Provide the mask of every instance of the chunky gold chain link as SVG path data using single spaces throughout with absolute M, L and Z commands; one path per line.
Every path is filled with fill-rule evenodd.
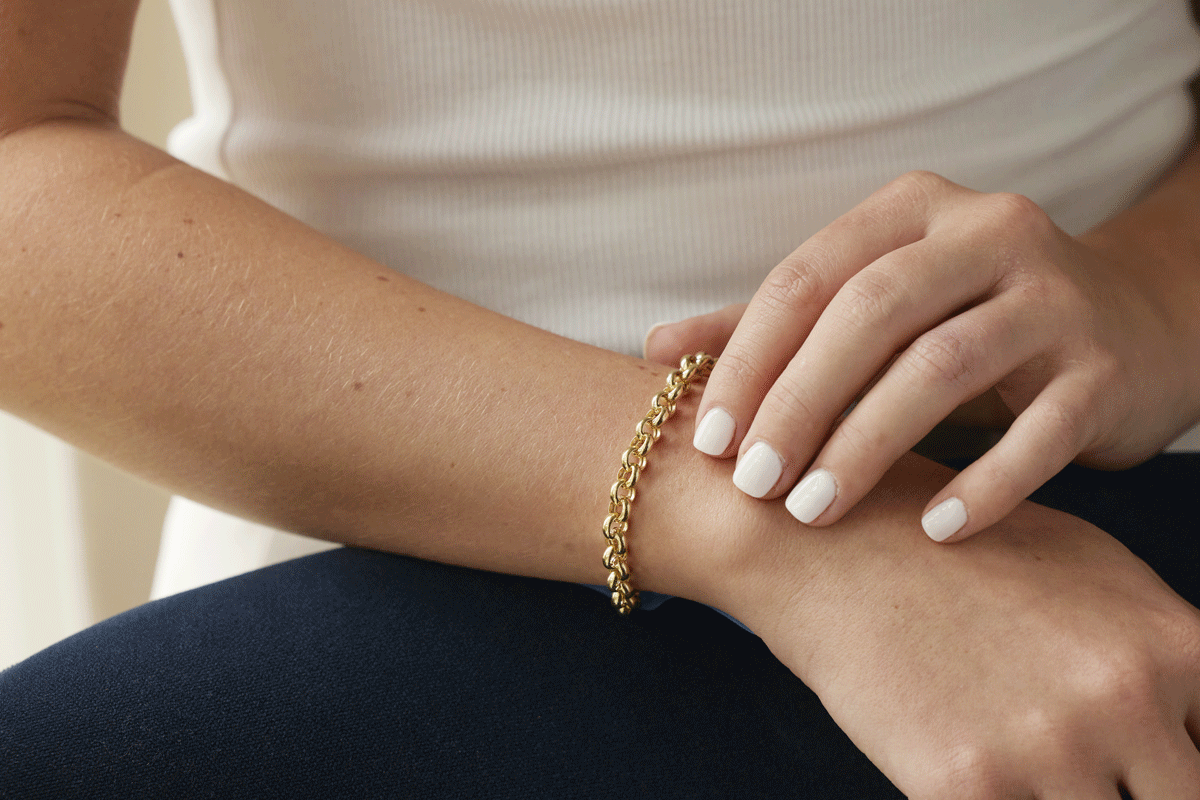
M 648 452 L 661 435 L 661 427 L 675 412 L 677 403 L 691 385 L 707 377 L 717 359 L 704 353 L 682 358 L 679 368 L 668 376 L 666 387 L 655 397 L 649 413 L 637 424 L 632 442 L 622 457 L 616 481 L 611 488 L 608 514 L 603 523 L 603 532 L 608 544 L 603 556 L 603 565 L 610 570 L 606 586 L 612 591 L 612 604 L 621 615 L 628 615 L 639 605 L 639 594 L 629 584 L 630 573 L 627 562 L 628 552 L 626 538 L 631 505 L 635 498 L 637 482 L 642 471 L 646 468 Z

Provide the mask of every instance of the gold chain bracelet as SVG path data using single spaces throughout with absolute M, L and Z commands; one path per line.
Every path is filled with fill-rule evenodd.
M 610 571 L 606 585 L 612 592 L 612 604 L 621 615 L 629 615 L 639 604 L 639 593 L 630 586 L 626 537 L 631 505 L 636 495 L 636 484 L 647 463 L 647 454 L 661 434 L 661 427 L 675 412 L 677 403 L 691 385 L 707 376 L 717 359 L 704 353 L 682 358 L 679 368 L 668 376 L 666 387 L 655 397 L 649 413 L 637 424 L 632 442 L 623 455 L 617 478 L 610 491 L 609 512 L 603 523 L 603 532 L 608 545 L 603 556 L 603 564 Z

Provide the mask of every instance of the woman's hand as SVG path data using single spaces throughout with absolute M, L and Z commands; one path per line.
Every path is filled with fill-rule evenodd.
M 1024 498 L 1073 459 L 1112 469 L 1129 466 L 1152 455 L 1191 423 L 1199 408 L 1176 322 L 1167 312 L 1171 283 L 1153 263 L 1131 264 L 1058 229 L 1033 202 L 1019 195 L 976 193 L 930 173 L 910 173 L 888 185 L 808 240 L 772 271 L 749 304 L 651 331 L 647 357 L 667 358 L 697 347 L 723 352 L 703 398 L 694 442 L 701 451 L 717 457 L 739 456 L 733 482 L 752 497 L 774 498 L 791 490 L 786 506 L 801 522 L 817 525 L 833 524 L 863 498 L 892 464 L 957 407 L 995 388 L 1016 419 L 997 445 L 943 488 L 926 506 L 921 523 L 935 541 L 961 540 L 1003 518 Z
M 1120 785 L 1136 800 L 1189 800 L 1200 796 L 1200 757 L 1193 740 L 1200 731 L 1200 615 L 1113 538 L 1076 518 L 1025 502 L 990 533 L 953 548 L 939 547 L 913 528 L 897 523 L 896 509 L 919 510 L 923 485 L 948 478 L 948 470 L 908 455 L 851 514 L 831 531 L 787 532 L 742 507 L 758 533 L 742 550 L 748 557 L 729 572 L 723 607 L 748 624 L 818 695 L 837 723 L 882 771 L 909 797 L 952 800 L 979 798 L 1117 800 Z M 754 504 L 764 511 L 786 518 L 777 504 Z

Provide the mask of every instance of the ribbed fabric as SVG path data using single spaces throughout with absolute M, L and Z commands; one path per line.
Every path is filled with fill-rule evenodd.
M 407 274 L 535 325 L 619 351 L 636 352 L 648 326 L 747 299 L 769 269 L 811 234 L 893 177 L 913 168 L 930 169 L 978 190 L 1025 192 L 1071 232 L 1085 230 L 1124 205 L 1178 153 L 1189 132 L 1190 106 L 1182 85 L 1200 62 L 1200 46 L 1182 0 L 852 0 L 468 0 L 416 2 L 257 0 L 174 0 L 194 81 L 196 114 L 171 140 L 176 154 L 211 168 L 321 230 Z
M 748 299 L 768 270 L 813 233 L 902 172 L 924 168 L 981 191 L 1017 191 L 1032 197 L 1068 232 L 1082 232 L 1122 208 L 1178 157 L 1190 134 L 1191 106 L 1183 85 L 1200 63 L 1200 43 L 1183 0 L 326 0 L 173 0 L 192 80 L 195 116 L 172 134 L 174 154 L 224 176 L 350 246 L 429 284 L 546 329 L 615 350 L 637 353 L 648 327 Z

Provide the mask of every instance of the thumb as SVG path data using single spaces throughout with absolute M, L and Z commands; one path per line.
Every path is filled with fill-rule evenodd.
M 674 366 L 685 356 L 702 351 L 718 357 L 728 342 L 746 309 L 748 304 L 734 304 L 711 313 L 695 316 L 675 323 L 661 323 L 651 328 L 646 337 L 643 347 L 644 356 L 648 361 Z

